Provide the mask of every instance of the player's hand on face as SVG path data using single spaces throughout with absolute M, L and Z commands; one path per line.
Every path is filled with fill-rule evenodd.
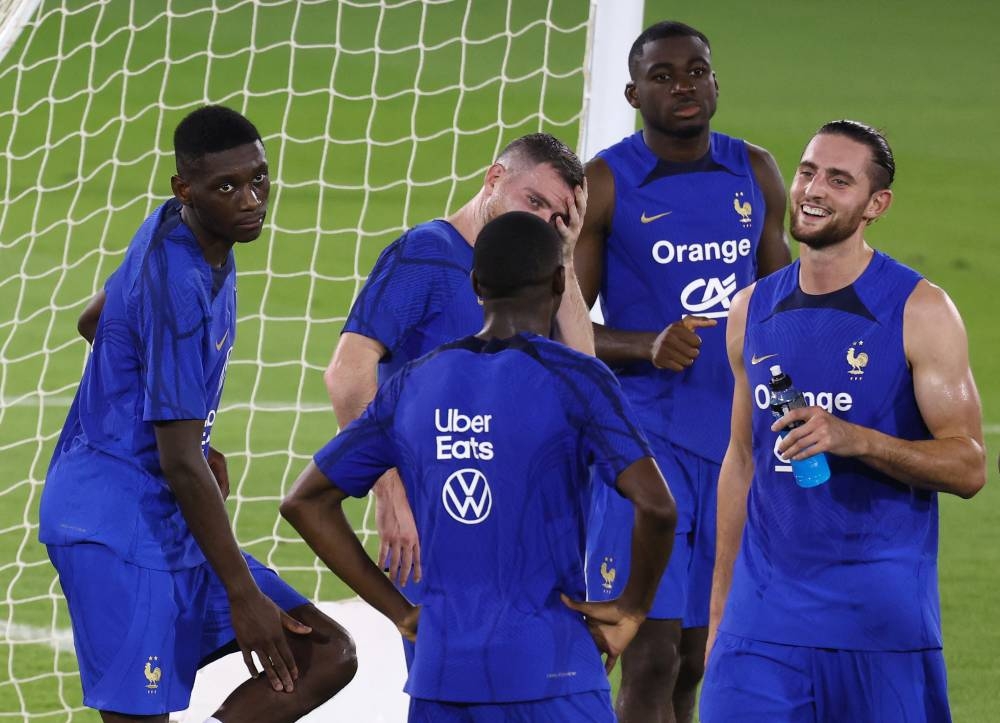
M 230 493 L 230 483 L 226 459 L 224 455 L 220 452 L 209 446 L 207 460 L 208 464 L 215 478 L 221 493 L 224 500 L 227 499 Z
M 259 673 L 250 653 L 255 653 L 272 688 L 276 691 L 292 692 L 298 675 L 297 666 L 285 635 L 285 630 L 295 634 L 308 634 L 312 629 L 296 620 L 283 611 L 255 587 L 245 598 L 230 598 L 232 626 L 247 668 L 255 678 Z
M 843 420 L 819 407 L 814 406 L 791 410 L 772 424 L 771 429 L 776 432 L 786 429 L 791 423 L 802 422 L 801 426 L 791 429 L 778 445 L 777 450 L 785 459 L 798 461 L 822 452 L 826 452 L 845 457 L 858 456 L 864 453 L 858 427 Z
M 566 606 L 584 615 L 590 633 L 598 648 L 605 656 L 605 673 L 610 674 L 621 654 L 635 636 L 644 619 L 642 615 L 625 611 L 616 600 L 601 602 L 592 602 L 574 601 L 561 593 L 561 599 Z
M 389 497 L 376 497 L 376 527 L 379 535 L 380 543 L 378 562 L 379 567 L 388 573 L 390 580 L 404 588 L 411 576 L 415 583 L 422 579 L 419 538 L 414 518 L 401 482 L 392 486 L 393 492 Z M 386 474 L 397 475 L 398 481 L 398 473 L 392 471 Z
M 699 354 L 702 341 L 696 331 L 700 328 L 712 327 L 717 324 L 716 320 L 700 316 L 688 316 L 667 326 L 654 340 L 651 350 L 651 362 L 658 368 L 679 372 L 691 366 Z
M 407 615 L 396 623 L 397 628 L 402 636 L 411 642 L 415 643 L 416 641 L 420 610 L 420 606 L 412 606 L 411 610 L 407 614 Z
M 582 184 L 574 188 L 574 202 L 568 209 L 568 215 L 556 214 L 554 218 L 554 224 L 563 241 L 563 251 L 564 263 L 572 263 L 576 243 L 582 230 L 588 199 L 587 181 L 584 177 Z

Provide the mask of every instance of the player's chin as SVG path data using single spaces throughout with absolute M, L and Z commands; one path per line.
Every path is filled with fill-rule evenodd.
M 230 237 L 235 243 L 249 243 L 257 239 L 261 235 L 263 228 L 262 224 L 255 227 L 237 226 L 233 228 Z

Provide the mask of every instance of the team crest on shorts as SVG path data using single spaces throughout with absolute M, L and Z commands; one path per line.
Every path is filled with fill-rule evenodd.
M 611 566 L 610 566 L 614 561 L 613 557 L 606 556 L 602 562 L 600 569 L 600 572 L 603 579 L 602 587 L 606 592 L 610 592 L 613 590 L 613 586 L 616 575 L 616 568 Z
M 144 674 L 147 681 L 146 689 L 149 694 L 155 694 L 158 688 L 158 683 L 161 678 L 162 672 L 160 667 L 155 665 L 158 660 L 158 656 L 150 656 L 147 661 L 144 668 Z

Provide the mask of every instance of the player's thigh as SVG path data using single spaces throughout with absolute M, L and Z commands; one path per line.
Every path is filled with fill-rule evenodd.
M 941 650 L 930 650 L 907 652 L 881 652 L 816 650 L 816 679 L 819 720 L 875 720 L 902 723 L 947 723 L 951 720 L 944 660 Z
M 683 628 L 702 628 L 708 625 L 712 581 L 715 557 L 717 504 L 717 488 L 720 465 L 692 454 L 677 455 L 688 468 L 696 490 L 696 504 L 691 541 L 691 552 L 688 573 L 686 607 L 683 622 Z
M 203 666 L 227 654 L 238 650 L 232 625 L 229 601 L 223 583 L 213 571 L 209 574 L 208 599 L 203 636 L 200 648 L 200 661 Z M 275 571 L 265 566 L 247 553 L 243 553 L 251 574 L 257 585 L 278 607 L 287 612 L 304 605 L 308 605 L 310 601 L 280 578 Z
M 565 723 L 570 720 L 576 723 L 614 723 L 616 719 L 613 711 L 609 692 L 605 690 L 586 692 L 534 701 L 488 704 L 471 704 L 451 703 L 411 698 L 408 723 Z
M 587 569 L 587 598 L 593 601 L 605 601 L 620 597 L 630 575 L 631 540 L 634 516 L 634 509 L 631 503 L 612 490 L 598 513 L 592 515 L 592 528 L 588 532 Z M 690 562 L 693 538 L 689 530 L 675 534 L 671 554 L 666 568 L 659 582 L 652 606 L 648 614 L 651 619 L 682 619 L 686 613 Z
M 812 687 L 810 649 L 769 644 L 720 633 L 710 655 L 700 697 L 699 716 L 702 723 L 818 723 Z
M 200 639 L 207 575 L 204 567 L 178 571 L 149 570 L 123 561 L 110 549 L 98 544 L 80 544 L 62 547 L 49 546 L 49 554 L 59 574 L 71 617 L 85 703 L 88 707 L 129 716 L 153 716 L 187 707 L 198 663 L 197 644 Z

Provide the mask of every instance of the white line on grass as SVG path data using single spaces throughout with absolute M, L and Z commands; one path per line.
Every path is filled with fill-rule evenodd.
M 73 651 L 73 635 L 71 629 L 56 629 L 0 622 L 0 640 L 7 642 L 20 643 L 33 643 L 46 645 L 58 651 Z

